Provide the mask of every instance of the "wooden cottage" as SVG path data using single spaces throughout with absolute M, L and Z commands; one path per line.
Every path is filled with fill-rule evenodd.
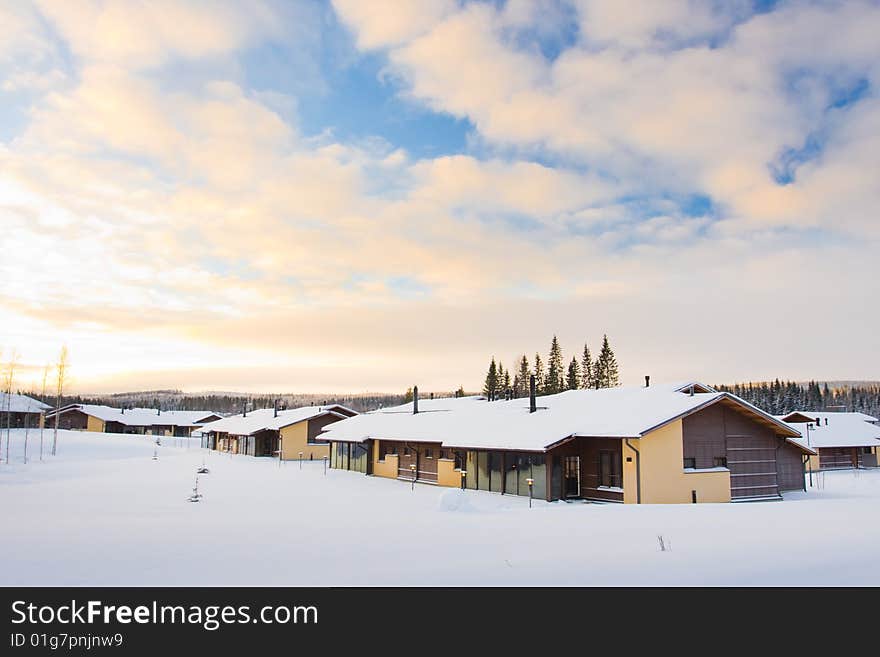
M 742 501 L 780 499 L 784 491 L 805 489 L 805 462 L 815 452 L 800 441 L 800 431 L 733 395 L 696 383 L 675 385 L 568 391 L 556 395 L 489 402 L 482 397 L 424 400 L 360 415 L 328 426 L 323 437 L 331 443 L 331 467 L 373 475 L 437 485 L 452 486 L 553 500 L 578 499 L 630 503 L 677 503 Z
M 59 428 L 107 433 L 140 434 L 162 436 L 187 437 L 207 423 L 221 419 L 218 414 L 207 411 L 184 411 L 178 410 L 162 411 L 157 409 L 137 408 L 126 409 L 100 405 L 72 404 L 61 408 L 57 413 Z M 47 414 L 47 426 L 54 426 L 56 411 Z
M 202 428 L 203 446 L 217 451 L 254 456 L 280 456 L 284 460 L 304 459 L 308 460 L 319 459 L 329 455 L 329 443 L 321 434 L 325 426 L 356 415 L 357 411 L 335 404 L 322 406 L 312 406 L 286 410 L 270 409 L 257 409 L 207 424 Z
M 778 418 L 798 429 L 803 437 L 801 442 L 819 453 L 811 457 L 808 466 L 812 471 L 835 469 L 844 469 L 876 467 L 880 464 L 880 429 L 877 418 L 862 413 L 834 412 L 796 411 Z
M 40 427 L 43 416 L 52 407 L 29 396 L 19 394 L 0 392 L 0 427 L 23 428 L 33 428 Z

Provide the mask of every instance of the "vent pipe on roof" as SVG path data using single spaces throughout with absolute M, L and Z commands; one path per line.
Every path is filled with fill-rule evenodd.
M 529 384 L 529 401 L 530 399 L 529 412 L 533 413 L 537 410 L 536 403 L 536 386 L 535 375 L 530 375 Z
M 826 416 L 825 421 L 825 426 L 829 425 L 828 424 L 828 419 Z
M 157 416 L 161 414 L 161 412 L 160 408 L 157 407 Z
M 418 407 L 419 395 L 417 386 L 413 386 L 413 414 L 417 414 L 419 412 Z
M 278 414 L 278 404 L 279 400 L 275 399 L 273 403 L 273 417 L 277 418 Z
M 247 411 L 247 404 L 248 403 L 244 402 L 242 408 L 242 416 L 245 417 L 246 417 Z
M 650 375 L 645 375 L 645 386 L 647 389 L 650 385 Z
M 430 394 L 430 399 L 433 400 L 434 398 L 434 394 L 432 391 Z
M 695 386 L 693 385 L 691 385 L 689 391 L 689 396 L 694 396 L 694 392 Z
M 817 426 L 821 426 L 821 419 L 818 417 L 816 417 L 815 420 Z

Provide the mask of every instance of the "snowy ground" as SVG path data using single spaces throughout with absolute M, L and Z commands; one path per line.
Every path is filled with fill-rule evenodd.
M 180 439 L 166 438 L 152 461 L 155 446 L 150 437 L 60 432 L 58 456 L 22 463 L 23 430 L 12 431 L 11 464 L 0 463 L 0 524 L 3 528 L 0 585 L 849 585 L 880 585 L 880 470 L 824 473 L 824 486 L 786 495 L 786 501 L 773 503 L 634 506 L 537 502 L 530 511 L 527 498 L 418 485 L 330 470 L 324 476 L 321 462 L 299 464 L 210 453 Z M 200 478 L 201 503 L 186 502 L 203 459 L 212 472 Z M 39 431 L 30 431 L 29 454 L 36 457 Z M 672 547 L 661 552 L 658 534 Z

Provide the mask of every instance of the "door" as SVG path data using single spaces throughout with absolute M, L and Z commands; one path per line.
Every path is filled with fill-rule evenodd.
M 580 456 L 564 456 L 564 469 L 563 494 L 565 498 L 574 497 L 581 497 L 580 474 Z
M 731 497 L 732 501 L 752 499 L 779 498 L 779 491 L 777 477 L 777 447 L 775 439 L 769 437 L 740 435 L 727 437 L 728 466 L 731 482 Z

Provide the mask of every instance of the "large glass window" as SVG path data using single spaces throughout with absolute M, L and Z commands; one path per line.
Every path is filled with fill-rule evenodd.
M 504 456 L 505 477 L 504 484 L 504 493 L 516 495 L 519 494 L 518 480 L 522 479 L 524 483 L 528 475 L 528 464 L 527 459 L 525 465 L 526 473 L 521 473 L 520 470 L 523 466 L 519 459 L 521 455 L 515 452 L 507 452 Z
M 532 454 L 530 457 L 531 464 L 530 466 L 531 476 L 534 480 L 533 491 L 533 495 L 535 499 L 546 499 L 547 492 L 546 467 L 545 463 L 546 459 L 544 454 Z
M 466 487 L 470 489 L 477 489 L 478 485 L 478 478 L 477 455 L 477 451 L 468 451 L 466 458 Z
M 480 490 L 490 490 L 489 452 L 482 451 L 477 453 L 477 472 L 478 480 L 477 485 Z
M 489 464 L 490 475 L 489 490 L 499 493 L 503 491 L 503 453 L 499 452 L 489 452 L 490 457 Z

